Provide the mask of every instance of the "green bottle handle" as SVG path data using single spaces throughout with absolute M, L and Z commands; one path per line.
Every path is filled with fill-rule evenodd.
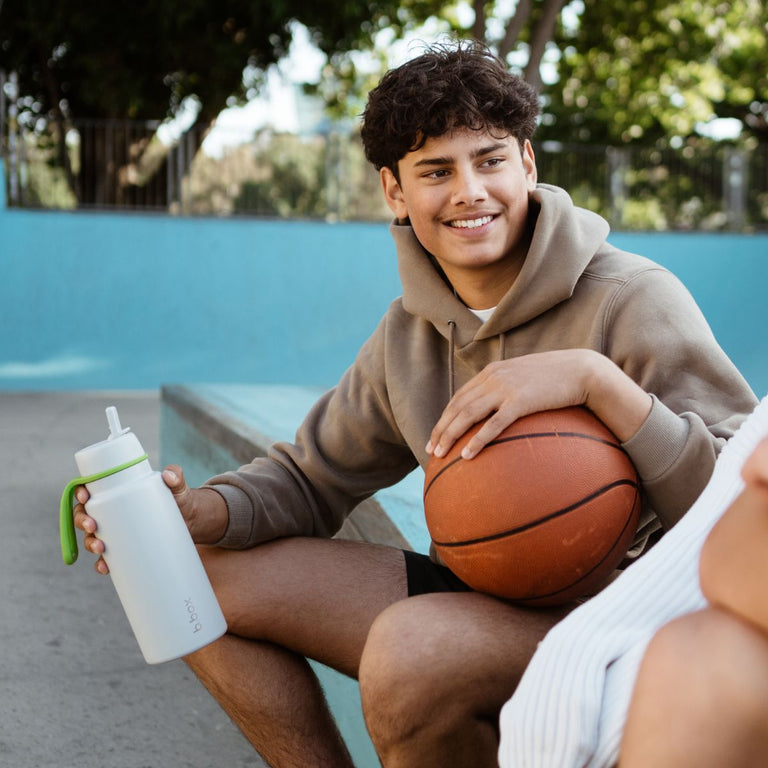
M 73 509 L 75 488 L 79 485 L 94 482 L 136 465 L 147 459 L 149 455 L 145 454 L 135 459 L 112 468 L 90 476 L 73 478 L 65 487 L 61 497 L 59 521 L 62 557 L 65 564 L 70 565 L 76 561 L 78 556 L 78 547 L 74 523 Z

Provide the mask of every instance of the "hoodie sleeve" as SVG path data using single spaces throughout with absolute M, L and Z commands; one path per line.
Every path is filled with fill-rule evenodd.
M 278 537 L 298 535 L 328 537 L 334 534 L 354 507 L 380 489 L 396 483 L 416 466 L 416 461 L 395 423 L 386 393 L 383 356 L 385 318 L 361 350 L 355 362 L 336 387 L 324 395 L 313 407 L 298 430 L 294 443 L 276 443 L 265 458 L 259 458 L 235 471 L 221 474 L 210 479 L 206 485 L 215 489 L 225 498 L 229 511 L 229 527 L 218 545 L 231 548 L 247 548 Z
M 652 410 L 640 429 L 624 446 L 639 471 L 650 505 L 659 517 L 665 529 L 672 527 L 692 505 L 707 483 L 719 451 L 758 402 L 751 389 L 719 345 L 694 299 L 676 277 L 662 267 L 650 267 L 639 272 L 618 291 L 606 316 L 606 353 L 631 377 L 653 396 Z

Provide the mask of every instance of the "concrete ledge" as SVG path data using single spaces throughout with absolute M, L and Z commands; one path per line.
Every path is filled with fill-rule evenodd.
M 161 450 L 162 464 L 176 463 L 182 466 L 189 485 L 200 485 L 212 475 L 247 463 L 256 456 L 263 456 L 274 441 L 291 439 L 304 416 L 323 390 L 311 387 L 256 385 L 168 385 L 161 388 Z M 358 506 L 336 536 L 391 545 L 400 548 L 427 552 L 429 544 L 422 504 L 423 473 L 419 469 L 392 488 L 380 492 Z M 362 717 L 358 687 L 355 681 L 313 662 L 313 667 L 323 687 L 328 702 L 358 768 L 374 768 L 379 765 Z
M 213 474 L 248 463 L 255 457 L 264 455 L 274 441 L 292 439 L 303 417 L 322 392 L 318 388 L 296 386 L 170 385 L 161 388 L 161 446 L 163 463 L 182 464 L 189 483 L 199 485 Z M 413 476 L 361 503 L 348 518 L 337 536 L 391 545 L 399 548 L 426 551 L 428 536 L 422 523 L 421 500 L 421 474 L 418 470 Z

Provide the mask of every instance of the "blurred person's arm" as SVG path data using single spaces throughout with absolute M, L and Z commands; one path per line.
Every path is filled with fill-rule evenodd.
M 746 486 L 744 490 L 714 526 L 703 546 L 700 561 L 700 577 L 702 592 L 713 606 L 724 608 L 753 623 L 768 634 L 768 439 L 761 442 L 745 464 L 742 473 Z

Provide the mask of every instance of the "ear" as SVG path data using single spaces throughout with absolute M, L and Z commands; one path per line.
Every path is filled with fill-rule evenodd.
M 534 151 L 530 140 L 526 140 L 522 152 L 522 160 L 525 173 L 528 191 L 533 191 L 537 183 L 537 169 Z
M 380 171 L 380 178 L 385 199 L 388 206 L 398 220 L 404 220 L 408 218 L 408 211 L 400 185 L 391 169 L 387 167 L 382 167 Z

